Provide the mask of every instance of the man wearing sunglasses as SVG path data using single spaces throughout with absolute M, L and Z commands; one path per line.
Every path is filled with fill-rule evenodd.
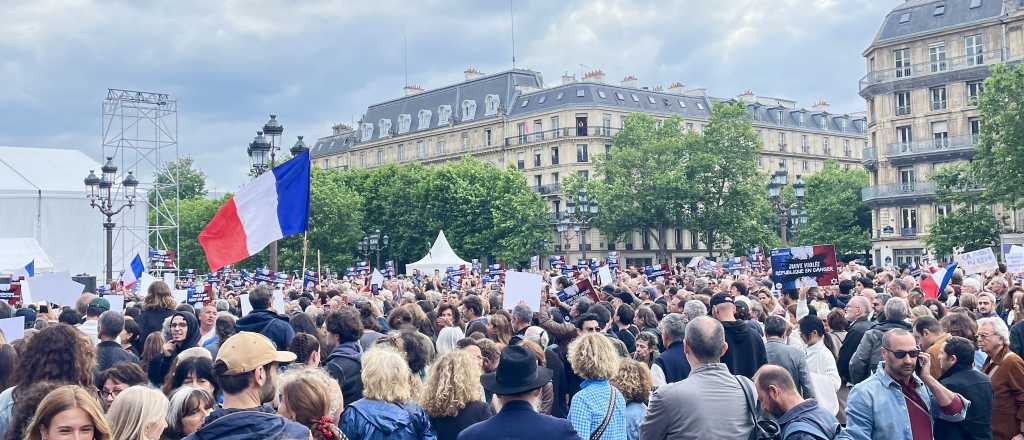
M 847 429 L 837 438 L 862 440 L 915 439 L 933 439 L 933 422 L 935 418 L 956 422 L 964 420 L 970 402 L 942 385 L 930 372 L 931 359 L 927 353 L 922 351 L 911 333 L 902 329 L 894 329 L 885 332 L 881 349 L 882 361 L 872 376 L 855 386 L 849 396 L 847 406 Z

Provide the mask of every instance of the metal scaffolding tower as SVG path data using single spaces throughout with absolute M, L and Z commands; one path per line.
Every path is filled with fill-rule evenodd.
M 130 261 L 137 249 L 179 252 L 180 186 L 176 168 L 169 172 L 168 165 L 179 160 L 177 102 L 169 94 L 115 89 L 109 89 L 102 108 L 102 152 L 104 157 L 112 157 L 119 166 L 119 174 L 133 171 L 139 182 L 138 191 L 147 203 L 139 203 L 135 209 L 146 207 L 148 221 L 141 224 L 136 220 L 139 216 L 122 213 L 117 223 L 114 240 L 114 253 L 121 253 L 120 261 Z M 169 268 L 150 267 L 148 255 L 142 255 L 150 272 L 173 270 Z

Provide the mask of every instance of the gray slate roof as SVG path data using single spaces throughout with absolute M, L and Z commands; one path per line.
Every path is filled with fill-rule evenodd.
M 862 116 L 852 116 L 805 109 L 793 109 L 781 107 L 773 107 L 757 103 L 751 103 L 746 105 L 755 125 L 776 125 L 794 129 L 800 129 L 825 132 L 832 132 L 845 134 L 864 135 L 866 131 L 866 118 Z
M 954 28 L 979 22 L 998 17 L 1003 14 L 1003 0 L 980 0 L 979 7 L 971 8 L 972 0 L 911 0 L 897 6 L 886 17 L 872 44 L 884 43 L 891 40 Z M 936 9 L 939 5 L 944 6 L 944 13 L 935 16 Z M 905 18 L 910 20 L 901 23 Z M 1023 3 L 1024 0 L 1015 0 Z
M 350 150 L 357 140 L 357 136 L 356 132 L 349 132 L 341 134 L 328 136 L 318 139 L 314 145 L 310 149 L 312 158 L 317 158 L 342 153 Z
M 510 117 L 517 117 L 562 108 L 603 106 L 622 109 L 627 111 L 675 114 L 685 118 L 706 119 L 710 117 L 711 105 L 704 96 L 683 96 L 675 94 L 623 87 L 600 83 L 579 82 L 577 83 L 565 84 L 547 89 L 518 96 L 509 112 Z

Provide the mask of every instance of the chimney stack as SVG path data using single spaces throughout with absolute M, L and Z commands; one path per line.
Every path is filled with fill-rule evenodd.
M 700 97 L 706 96 L 706 89 L 704 88 L 697 88 L 689 90 L 688 90 L 683 93 L 684 95 L 691 96 L 702 96 Z
M 599 69 L 596 69 L 585 73 L 583 77 L 583 81 L 595 82 L 600 83 L 604 83 L 605 79 L 605 75 L 603 71 Z
M 410 96 L 418 94 L 423 92 L 424 91 L 422 87 L 415 85 L 409 85 L 404 87 L 404 96 Z
M 737 100 L 742 103 L 751 103 L 755 101 L 755 95 L 751 90 L 747 90 L 737 96 Z
M 826 100 L 822 99 L 818 100 L 820 101 L 815 102 L 815 103 L 812 108 L 814 111 L 823 112 L 828 112 L 830 105 Z
M 676 81 L 676 82 L 671 83 L 667 90 L 670 94 L 682 95 L 684 90 L 684 85 L 680 82 Z
M 474 67 L 470 66 L 464 72 L 466 81 L 473 80 L 485 75 Z
M 631 75 L 626 75 L 621 82 L 621 87 L 634 88 L 634 89 L 638 88 L 638 80 L 635 76 Z
M 576 78 L 574 74 L 572 75 L 571 75 L 566 72 L 561 77 L 561 81 L 562 85 L 570 84 L 576 82 Z

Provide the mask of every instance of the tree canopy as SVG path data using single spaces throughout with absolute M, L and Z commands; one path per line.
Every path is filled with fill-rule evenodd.
M 828 160 L 822 170 L 805 179 L 806 191 L 805 208 L 808 214 L 808 221 L 798 229 L 797 240 L 803 245 L 820 244 L 833 244 L 838 255 L 862 254 L 871 248 L 869 237 L 871 213 L 861 200 L 861 188 L 867 186 L 869 180 L 866 172 L 859 169 L 843 169 L 835 160 Z

